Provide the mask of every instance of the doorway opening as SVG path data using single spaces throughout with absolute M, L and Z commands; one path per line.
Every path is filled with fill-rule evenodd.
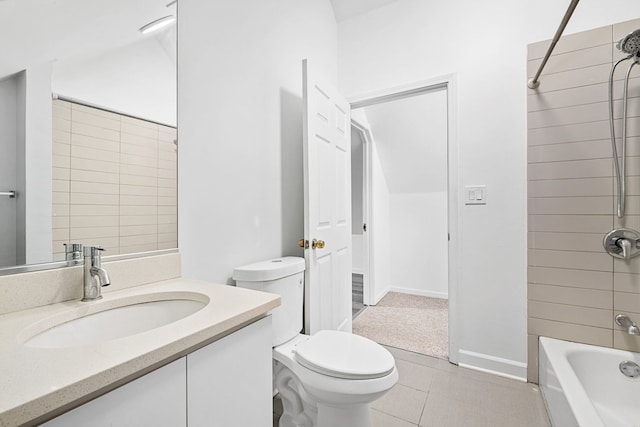
M 453 137 L 453 76 L 372 95 L 352 101 L 352 222 L 354 322 L 353 332 L 370 338 L 379 343 L 456 362 L 455 333 L 455 297 L 456 274 L 452 269 L 456 262 L 457 212 L 455 185 L 457 153 Z

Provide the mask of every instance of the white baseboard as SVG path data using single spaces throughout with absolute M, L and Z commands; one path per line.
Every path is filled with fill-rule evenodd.
M 388 292 L 390 292 L 390 288 L 386 288 L 386 289 L 374 296 L 374 300 L 373 305 L 376 305 L 383 297 L 387 295 Z
M 395 292 L 413 295 L 444 299 L 448 299 L 448 292 L 439 292 L 423 290 L 419 290 L 410 288 L 391 287 L 384 293 L 391 292 Z
M 458 365 L 464 367 L 497 375 L 525 382 L 527 381 L 527 364 L 525 363 L 502 358 L 460 349 L 458 352 Z

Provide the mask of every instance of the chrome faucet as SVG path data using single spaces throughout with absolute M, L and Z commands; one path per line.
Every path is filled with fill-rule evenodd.
M 101 287 L 110 285 L 110 279 L 106 270 L 101 267 L 101 252 L 104 248 L 92 246 L 84 248 L 84 295 L 81 301 L 90 301 L 97 300 L 102 298 L 101 291 Z
M 615 322 L 622 327 L 627 329 L 627 333 L 631 335 L 640 336 L 640 329 L 627 315 L 623 314 L 618 314 L 615 318 Z
M 74 265 L 80 264 L 83 254 L 83 245 L 79 243 L 64 243 L 65 249 L 65 260 L 67 261 L 67 265 L 71 266 Z

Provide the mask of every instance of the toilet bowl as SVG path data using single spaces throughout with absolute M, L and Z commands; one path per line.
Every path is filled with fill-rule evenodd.
M 340 331 L 320 331 L 312 336 L 301 334 L 304 280 L 304 259 L 296 257 L 286 257 L 240 267 L 233 271 L 237 286 L 279 294 L 281 298 L 281 306 L 272 311 L 273 343 L 274 390 L 278 391 L 283 403 L 283 413 L 280 419 L 280 427 L 337 427 L 341 426 L 358 427 L 371 427 L 369 404 L 384 395 L 399 379 L 393 356 L 383 347 L 367 338 Z

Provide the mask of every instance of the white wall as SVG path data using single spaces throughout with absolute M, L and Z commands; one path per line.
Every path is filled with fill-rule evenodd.
M 369 143 L 368 165 L 370 176 L 370 217 L 367 231 L 372 249 L 369 255 L 369 268 L 373 274 L 368 277 L 372 295 L 368 295 L 365 289 L 364 304 L 375 305 L 391 289 L 391 228 L 390 195 L 389 188 L 378 150 L 378 144 L 375 135 L 371 135 L 371 140 L 364 143 Z M 367 115 L 363 108 L 352 110 L 351 118 L 367 129 L 371 128 Z M 364 266 L 367 260 L 362 258 Z M 365 243 L 361 240 L 361 245 Z
M 18 214 L 24 222 L 24 242 L 19 237 L 18 248 L 18 255 L 24 254 L 25 258 L 16 260 L 18 264 L 29 264 L 50 262 L 52 258 L 52 118 L 51 85 L 52 67 L 49 62 L 36 67 L 32 67 L 21 73 L 18 94 L 20 99 L 18 109 L 18 122 L 22 129 L 18 134 L 18 144 L 20 153 L 17 157 L 17 163 L 24 163 L 24 175 L 19 177 L 17 189 L 19 209 Z M 23 227 L 18 226 L 19 236 Z
M 447 233 L 448 229 L 447 210 L 447 196 L 446 192 L 406 193 L 392 193 L 390 197 L 391 259 L 391 290 L 437 298 L 448 298 L 448 274 Z
M 361 132 L 351 126 L 351 181 L 352 233 L 355 235 L 361 235 L 363 232 L 363 194 L 364 172 L 364 157 L 363 142 L 361 136 Z
M 269 2 L 250 0 L 180 0 L 178 19 L 178 127 L 180 146 L 179 165 L 179 244 L 182 254 L 183 275 L 223 283 L 229 281 L 234 267 L 283 255 L 303 255 L 296 242 L 303 236 L 302 142 L 302 58 L 308 58 L 332 82 L 336 83 L 336 23 L 329 0 L 274 0 Z
M 389 285 L 391 290 L 433 297 L 448 298 L 447 270 L 448 266 L 447 235 L 448 228 L 447 213 L 448 209 L 447 186 L 447 135 L 448 129 L 447 90 L 443 89 L 414 96 L 363 107 L 377 147 L 379 158 L 390 193 L 390 259 L 376 261 L 389 263 L 391 277 Z
M 370 265 L 373 270 L 374 279 L 372 287 L 373 291 L 373 299 L 369 304 L 375 304 L 388 292 L 392 285 L 391 274 L 391 226 L 390 193 L 380 160 L 376 144 L 374 140 L 370 147 L 371 163 L 371 216 L 370 237 L 373 241 L 370 256 Z
M 176 125 L 177 92 L 176 64 L 170 50 L 170 44 L 176 41 L 170 37 L 148 37 L 140 42 L 101 52 L 63 60 L 55 63 L 52 86 L 53 92 L 63 96 L 73 98 L 127 114 L 172 126 Z
M 399 0 L 373 12 L 340 23 L 338 30 L 339 87 L 345 96 L 352 97 L 453 73 L 457 76 L 457 138 L 459 149 L 459 185 L 486 184 L 491 198 L 486 206 L 465 206 L 460 200 L 459 221 L 459 273 L 457 295 L 457 343 L 459 347 L 459 362 L 524 378 L 526 363 L 526 49 L 526 43 L 552 37 L 566 9 L 566 3 L 553 0 L 516 2 L 510 0 L 427 2 L 416 0 Z M 571 32 L 629 19 L 640 14 L 640 4 L 634 0 L 598 1 L 579 5 L 567 31 Z
M 352 272 L 363 274 L 365 267 L 364 236 L 363 232 L 364 216 L 363 218 L 364 164 L 364 154 L 363 141 L 361 136 L 361 132 L 351 126 L 351 193 L 352 225 Z
M 563 34 L 570 34 L 636 18 L 640 15 L 640 3 L 634 0 L 594 0 L 587 2 L 580 2 L 574 12 Z M 522 29 L 525 33 L 525 44 L 543 40 L 551 40 L 567 8 L 568 4 L 554 0 L 527 0 L 525 4 L 526 26 Z
M 2 156 L 0 156 L 0 192 L 16 190 L 17 168 L 16 170 L 17 108 L 16 104 L 17 98 L 17 80 L 15 76 L 0 80 L 0 145 L 2 149 Z M 17 241 L 16 208 L 16 199 L 5 196 L 0 196 L 0 233 L 0 267 L 16 265 L 16 245 Z

